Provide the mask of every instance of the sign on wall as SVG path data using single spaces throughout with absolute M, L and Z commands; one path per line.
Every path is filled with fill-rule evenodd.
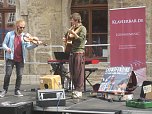
M 145 26 L 146 22 L 145 17 L 145 7 L 137 7 L 133 8 L 129 8 L 111 9 L 110 12 L 110 63 L 112 67 L 117 66 L 125 66 L 132 67 L 137 77 L 138 86 L 139 84 L 140 86 L 145 79 L 146 81 L 146 40 L 145 36 L 146 36 Z

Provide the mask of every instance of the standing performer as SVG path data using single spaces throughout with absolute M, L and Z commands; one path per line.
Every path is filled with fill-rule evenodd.
M 72 97 L 75 98 L 80 98 L 82 97 L 82 93 L 84 84 L 84 79 L 85 61 L 85 51 L 86 33 L 86 28 L 82 25 L 81 20 L 81 15 L 78 13 L 73 13 L 70 18 L 71 26 L 71 27 L 67 32 L 67 33 L 63 39 L 64 40 L 66 45 L 65 52 L 70 52 L 69 65 L 70 72 L 70 76 L 71 76 L 74 87 L 74 91 L 72 93 Z
M 6 61 L 5 66 L 6 64 L 4 82 L 3 86 L 3 90 L 0 94 L 0 97 L 4 97 L 6 94 L 8 90 L 10 79 L 14 66 L 16 66 L 16 81 L 14 93 L 15 96 L 23 96 L 20 91 L 20 89 L 22 78 L 24 65 L 26 54 L 26 48 L 28 49 L 32 49 L 38 46 L 35 44 L 30 44 L 30 42 L 25 42 L 24 39 L 25 36 L 28 37 L 23 31 L 25 27 L 25 21 L 23 20 L 17 20 L 16 23 L 15 30 L 11 31 L 7 33 L 3 42 L 3 49 L 6 51 L 5 54 Z M 39 44 L 42 42 L 40 41 L 36 42 Z M 29 38 L 29 39 L 33 40 L 30 38 Z

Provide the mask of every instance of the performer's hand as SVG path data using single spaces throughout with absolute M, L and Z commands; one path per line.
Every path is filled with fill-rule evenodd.
M 37 44 L 42 44 L 42 41 L 37 41 Z
M 9 48 L 8 47 L 7 51 L 10 55 L 11 52 L 11 49 Z
M 79 37 L 75 31 L 74 30 L 70 30 L 69 28 L 68 32 L 78 38 Z
M 32 37 L 33 40 L 39 41 L 39 38 L 37 37 Z
M 75 31 L 70 29 L 67 31 L 71 34 L 75 35 L 77 33 L 73 32 Z
M 65 37 L 62 38 L 64 43 L 65 41 L 66 43 L 66 38 Z
M 29 42 L 33 40 L 33 37 L 28 33 L 26 33 L 23 37 L 23 39 L 27 42 Z
M 29 38 L 30 36 L 31 38 L 31 34 L 27 33 L 26 32 L 25 37 Z

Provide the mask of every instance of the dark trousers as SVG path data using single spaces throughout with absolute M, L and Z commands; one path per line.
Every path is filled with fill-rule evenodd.
M 20 90 L 20 87 L 22 79 L 23 72 L 24 66 L 24 62 L 16 62 L 12 60 L 8 60 L 10 59 L 6 60 L 6 64 L 5 73 L 4 82 L 3 89 L 7 91 L 9 86 L 10 80 L 10 79 L 14 66 L 16 66 L 16 78 L 15 91 L 18 90 Z
M 85 63 L 85 58 L 84 53 L 73 53 L 70 55 L 69 62 L 70 76 L 71 76 L 73 85 L 74 85 L 75 90 L 79 91 L 83 91 L 84 81 L 84 77 Z

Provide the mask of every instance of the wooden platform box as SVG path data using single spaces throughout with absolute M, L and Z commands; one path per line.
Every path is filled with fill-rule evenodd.
M 32 114 L 33 106 L 33 102 L 15 102 L 17 103 L 9 102 L 2 102 L 0 105 L 0 110 L 1 114 Z

